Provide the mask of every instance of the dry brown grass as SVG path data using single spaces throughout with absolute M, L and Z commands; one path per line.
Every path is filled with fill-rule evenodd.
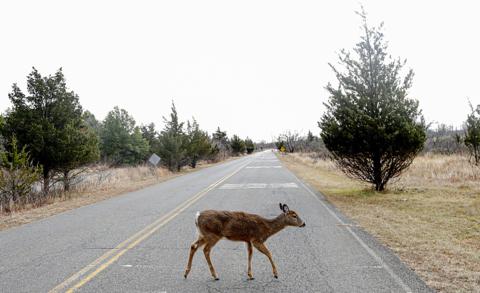
M 429 286 L 440 292 L 480 292 L 480 170 L 470 165 L 464 156 L 451 156 L 428 155 L 416 158 L 409 170 L 386 191 L 379 193 L 361 183 L 349 179 L 330 161 L 314 161 L 306 155 L 296 154 L 284 157 L 279 156 L 285 166 L 325 196 L 327 200 L 333 204 L 367 230 L 388 247 L 425 280 Z
M 159 181 L 157 180 L 153 166 L 146 166 L 119 168 L 114 169 L 102 168 L 97 168 L 88 172 L 90 174 L 101 174 L 90 178 L 83 183 L 76 186 L 69 192 L 58 197 L 52 197 L 43 202 L 38 207 L 38 203 L 25 205 L 17 208 L 15 212 L 3 214 L 0 214 L 0 231 L 12 228 L 70 210 L 108 199 L 164 182 L 204 168 L 223 163 L 223 162 L 212 164 L 201 163 L 195 169 L 187 168 L 178 173 L 172 173 L 163 168 L 158 168 Z M 228 161 L 236 158 L 231 158 L 226 160 Z

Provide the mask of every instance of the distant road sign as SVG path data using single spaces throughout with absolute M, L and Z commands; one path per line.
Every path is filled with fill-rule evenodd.
M 157 178 L 158 181 L 158 173 L 157 166 L 158 162 L 162 159 L 159 156 L 154 153 L 150 158 L 149 161 L 153 164 L 154 164 Z
M 284 152 L 285 150 L 285 148 L 283 146 L 280 150 L 282 151 L 280 152 Z
M 159 156 L 154 153 L 150 158 L 149 161 L 156 166 L 160 160 L 161 160 Z

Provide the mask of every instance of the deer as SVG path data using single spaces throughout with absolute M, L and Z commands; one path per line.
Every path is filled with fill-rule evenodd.
M 212 210 L 205 210 L 196 214 L 195 224 L 197 229 L 198 239 L 191 245 L 188 263 L 184 276 L 186 279 L 191 269 L 192 261 L 197 249 L 205 245 L 203 251 L 211 273 L 215 280 L 219 280 L 211 261 L 210 256 L 211 250 L 220 239 L 224 238 L 231 241 L 241 241 L 246 242 L 248 249 L 248 276 L 250 280 L 254 279 L 251 269 L 251 261 L 254 247 L 259 251 L 268 257 L 272 265 L 274 277 L 278 279 L 278 272 L 273 260 L 270 252 L 264 244 L 268 238 L 282 230 L 288 226 L 301 227 L 305 227 L 306 223 L 302 221 L 296 212 L 292 210 L 285 204 L 280 203 L 281 214 L 275 218 L 271 219 L 267 219 L 258 215 L 241 212 Z

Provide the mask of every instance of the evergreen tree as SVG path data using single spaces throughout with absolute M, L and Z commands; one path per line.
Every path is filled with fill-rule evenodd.
M 471 109 L 471 114 L 468 115 L 467 120 L 465 124 L 466 127 L 464 131 L 465 132 L 464 143 L 467 148 L 470 155 L 470 160 L 473 164 L 478 165 L 480 161 L 480 118 L 476 115 L 480 115 L 480 106 L 479 104 L 475 110 L 469 100 L 469 104 Z M 457 138 L 457 140 L 461 140 L 461 138 Z
M 167 120 L 164 116 L 165 127 L 161 134 L 160 139 L 159 137 L 160 143 L 159 156 L 163 165 L 167 167 L 171 171 L 180 171 L 182 167 L 187 165 L 189 160 L 187 156 L 186 145 L 187 138 L 183 128 L 184 123 L 179 123 L 178 116 L 174 103 L 172 101 L 170 120 Z
M 143 138 L 146 139 L 149 145 L 149 151 L 147 157 L 149 158 L 153 153 L 157 153 L 159 152 L 160 144 L 159 137 L 158 139 L 159 134 L 155 129 L 155 123 L 151 123 L 147 125 L 141 125 L 140 128 L 141 133 Z
M 233 135 L 232 139 L 230 143 L 230 148 L 231 146 L 232 152 L 236 155 L 240 154 L 238 153 L 243 153 L 246 149 L 245 142 L 238 137 L 237 135 Z
M 419 152 L 423 149 L 426 138 L 425 132 L 427 127 L 418 107 L 418 101 L 407 98 L 407 91 L 412 86 L 413 71 L 409 70 L 402 83 L 399 75 L 406 61 L 394 60 L 387 62 L 387 43 L 383 41 L 383 35 L 381 31 L 383 23 L 376 29 L 370 29 L 367 25 L 366 15 L 362 8 L 362 13 L 357 13 L 362 19 L 362 28 L 365 34 L 353 50 L 358 54 L 358 60 L 353 59 L 350 54 L 342 50 L 339 55 L 340 63 L 346 69 L 345 74 L 329 64 L 335 73 L 339 83 L 338 88 L 334 88 L 330 83 L 325 88 L 330 94 L 329 102 L 325 105 L 328 111 L 322 116 L 319 126 L 322 131 L 321 136 L 325 144 L 332 154 L 333 159 L 342 171 L 349 177 L 373 184 L 378 192 L 383 190 L 390 179 L 400 176 L 410 165 Z
M 55 172 L 59 174 L 63 183 L 65 192 L 70 190 L 71 182 L 84 172 L 87 168 L 79 168 L 98 160 L 100 154 L 98 147 L 99 139 L 98 132 L 92 129 L 85 124 L 83 127 L 78 129 L 73 123 L 67 123 L 64 128 L 60 131 L 60 135 L 63 139 L 61 142 L 63 147 L 58 147 L 57 158 L 57 166 L 54 168 Z
M 218 126 L 216 131 L 212 136 L 212 138 L 221 142 L 225 144 L 229 143 L 228 142 L 228 138 L 227 133 L 226 131 L 221 131 L 219 127 Z
M 191 125 L 189 121 L 187 121 L 187 127 L 186 156 L 189 158 L 191 167 L 194 168 L 196 167 L 198 161 L 202 159 L 211 152 L 211 145 L 210 140 L 208 134 L 204 131 L 200 130 L 199 126 L 196 120 L 192 117 L 193 121 Z
M 138 126 L 135 126 L 136 123 L 133 117 L 129 115 L 127 111 L 116 106 L 108 113 L 102 124 L 102 127 L 100 131 L 100 142 L 99 146 L 102 156 L 105 156 L 115 160 L 115 164 L 137 165 L 143 161 L 148 153 L 149 147 L 147 140 L 143 138 Z
M 26 96 L 15 83 L 13 87 L 13 92 L 8 94 L 13 106 L 4 119 L 4 123 L 0 129 L 0 133 L 10 144 L 14 135 L 18 140 L 19 144 L 26 147 L 35 164 L 39 164 L 43 166 L 44 193 L 48 193 L 51 178 L 68 160 L 70 166 L 85 164 L 96 160 L 98 154 L 92 151 L 96 146 L 95 132 L 89 130 L 83 119 L 83 110 L 79 102 L 78 96 L 72 91 L 67 90 L 65 78 L 60 68 L 54 76 L 42 77 L 34 67 L 27 79 L 27 88 L 30 95 Z M 77 143 L 74 151 L 70 152 L 72 136 Z M 72 153 L 76 154 L 69 157 Z
M 211 148 L 210 152 L 207 156 L 207 159 L 212 162 L 217 162 L 215 161 L 219 158 L 217 157 L 220 151 L 220 149 L 216 143 L 215 146 Z
M 245 151 L 246 149 L 249 154 L 250 154 L 254 152 L 255 148 L 255 146 L 252 140 L 247 137 L 244 142 L 245 144 Z

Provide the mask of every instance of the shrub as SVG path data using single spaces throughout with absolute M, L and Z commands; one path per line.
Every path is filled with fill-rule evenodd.
M 19 154 L 16 137 L 12 139 L 11 152 L 0 152 L 1 159 L 0 164 L 0 210 L 11 211 L 13 205 L 17 203 L 23 199 L 31 192 L 34 187 L 34 183 L 36 182 L 43 170 L 41 166 L 34 166 L 29 156 L 24 147 Z

